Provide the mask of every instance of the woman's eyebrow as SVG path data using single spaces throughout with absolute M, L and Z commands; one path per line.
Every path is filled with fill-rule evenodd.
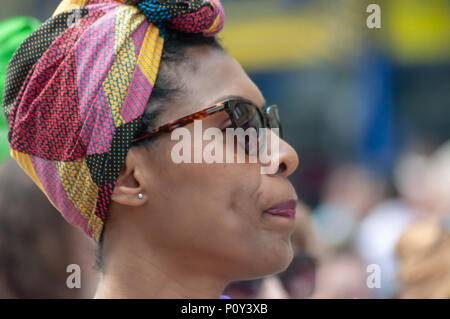
M 250 99 L 237 95 L 226 95 L 217 99 L 213 102 L 210 104 L 212 105 L 216 104 L 225 100 L 232 99 L 241 99 L 249 101 L 256 105 L 262 109 L 264 109 L 267 105 L 265 98 L 262 105 L 259 105 L 255 102 Z

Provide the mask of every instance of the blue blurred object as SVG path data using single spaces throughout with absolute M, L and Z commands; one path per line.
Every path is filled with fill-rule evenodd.
M 363 54 L 357 62 L 356 69 L 357 82 L 360 87 L 356 92 L 358 101 L 356 119 L 356 156 L 359 161 L 372 168 L 384 176 L 389 176 L 392 172 L 395 156 L 395 141 L 393 102 L 392 75 L 392 67 L 389 58 L 381 51 L 375 47 L 367 46 Z

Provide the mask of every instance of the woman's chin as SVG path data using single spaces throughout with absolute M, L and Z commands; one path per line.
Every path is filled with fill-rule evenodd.
M 288 267 L 291 262 L 293 258 L 293 252 L 290 244 L 287 244 L 282 247 L 276 247 L 276 249 L 268 249 L 262 254 L 260 258 L 254 259 L 252 265 L 253 271 L 252 278 L 258 278 L 271 275 L 279 273 L 283 271 Z
M 273 275 L 284 271 L 290 264 L 293 258 L 293 257 L 292 253 L 288 253 L 287 255 L 282 258 L 281 257 L 272 263 L 270 268 L 268 267 L 266 276 L 267 275 Z

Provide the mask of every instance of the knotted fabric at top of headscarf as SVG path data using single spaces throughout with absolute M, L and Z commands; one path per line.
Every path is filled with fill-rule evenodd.
M 63 0 L 52 17 L 45 22 L 21 44 L 8 65 L 3 100 L 3 109 L 9 126 L 8 137 L 11 155 L 45 194 L 51 202 L 69 223 L 81 227 L 89 236 L 98 242 L 105 221 L 111 195 L 133 138 L 140 127 L 143 113 L 156 80 L 164 43 L 164 32 L 166 27 L 189 33 L 201 33 L 205 36 L 213 36 L 223 28 L 224 14 L 219 0 L 170 1 L 106 0 Z

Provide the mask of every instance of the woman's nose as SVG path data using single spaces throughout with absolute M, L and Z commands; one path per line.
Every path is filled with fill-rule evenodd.
M 293 147 L 271 130 L 269 132 L 267 142 L 269 165 L 271 168 L 268 174 L 275 175 L 280 175 L 286 177 L 290 175 L 295 171 L 298 166 L 299 162 L 298 154 Z M 277 165 L 274 167 L 272 166 Z

